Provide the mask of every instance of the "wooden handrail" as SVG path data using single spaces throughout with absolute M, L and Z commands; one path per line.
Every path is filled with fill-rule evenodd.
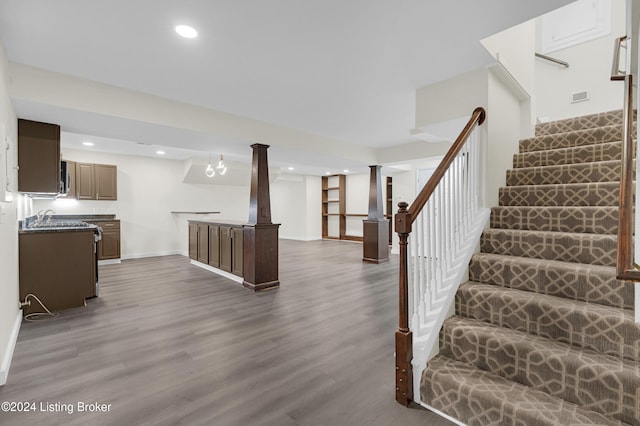
M 485 121 L 486 115 L 484 108 L 478 107 L 473 112 L 471 117 L 452 146 L 450 148 L 441 162 L 412 204 L 408 207 L 407 212 L 410 218 L 409 226 L 413 223 L 419 214 L 453 161 L 464 145 L 469 136 L 477 125 L 481 125 Z
M 408 237 L 411 232 L 412 225 L 420 213 L 456 157 L 462 149 L 475 127 L 484 123 L 486 116 L 486 112 L 482 107 L 478 107 L 473 112 L 471 117 L 462 131 L 428 181 L 410 206 L 405 202 L 400 202 L 398 212 L 395 216 L 395 229 L 399 237 L 399 325 L 395 335 L 396 363 L 396 401 L 407 407 L 413 400 L 413 374 L 411 361 L 413 357 L 413 334 L 409 327 L 409 291 L 408 268 Z
M 619 280 L 634 281 L 640 281 L 640 272 L 634 262 L 633 238 L 634 216 L 634 205 L 633 182 L 634 177 L 633 158 L 634 141 L 632 132 L 633 126 L 633 92 L 632 75 L 626 75 L 624 79 L 625 83 L 623 114 L 623 144 L 621 164 L 622 168 L 620 186 L 619 213 L 618 228 L 616 273 Z

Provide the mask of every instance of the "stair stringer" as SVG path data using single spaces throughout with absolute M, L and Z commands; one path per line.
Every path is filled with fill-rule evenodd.
M 438 287 L 446 293 L 437 302 L 433 302 L 430 310 L 425 316 L 413 311 L 414 301 L 410 300 L 409 306 L 410 328 L 413 334 L 413 354 L 412 363 L 414 395 L 414 401 L 428 409 L 435 410 L 420 401 L 420 386 L 422 373 L 428 361 L 439 353 L 439 333 L 446 318 L 450 316 L 455 300 L 455 296 L 459 286 L 466 280 L 469 265 L 472 255 L 478 252 L 480 238 L 489 221 L 491 212 L 490 208 L 481 208 L 474 219 L 464 231 L 458 252 L 452 254 L 452 262 L 443 275 L 446 277 Z M 412 294 L 411 288 L 408 293 Z

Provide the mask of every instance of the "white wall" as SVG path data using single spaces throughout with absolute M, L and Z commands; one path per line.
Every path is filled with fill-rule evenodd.
M 20 313 L 18 308 L 19 296 L 18 249 L 18 230 L 17 226 L 18 214 L 18 207 L 23 201 L 22 197 L 16 193 L 12 193 L 7 196 L 13 199 L 8 202 L 0 201 L 0 318 L 0 386 L 5 384 L 9 366 L 20 320 Z M 17 174 L 13 168 L 17 163 L 17 119 L 8 95 L 8 65 L 4 49 L 0 43 L 0 123 L 4 126 L 11 143 L 8 153 L 10 181 L 14 186 L 17 181 Z M 5 149 L 4 141 L 0 141 L 0 149 Z
M 305 241 L 322 239 L 321 218 L 321 178 L 314 176 L 290 175 L 280 175 L 270 186 L 272 221 L 280 224 L 279 233 L 280 238 L 300 240 Z
M 614 39 L 626 34 L 625 23 L 625 0 L 612 0 L 612 14 L 611 35 L 553 52 L 548 55 L 570 63 L 569 68 L 562 68 L 552 63 L 538 59 L 536 63 L 536 105 L 538 117 L 547 117 L 552 120 L 584 115 L 597 112 L 609 111 L 622 108 L 623 86 L 621 82 L 614 82 L 610 81 L 614 44 Z M 580 92 L 585 90 L 590 92 L 591 100 L 574 104 L 570 103 L 572 93 Z M 537 24 L 538 40 L 541 25 Z
M 369 183 L 370 175 L 364 174 L 348 174 L 346 177 L 346 211 L 347 215 L 352 214 L 368 214 L 369 190 Z M 346 221 L 346 234 L 350 236 L 354 236 L 363 237 L 363 221 L 367 217 L 359 216 L 347 216 Z M 383 195 L 383 201 L 384 197 L 384 190 Z
M 182 162 L 169 160 L 83 151 L 63 150 L 63 158 L 75 161 L 108 164 L 115 164 L 118 168 L 118 201 L 75 200 L 71 199 L 45 200 L 34 200 L 34 212 L 45 209 L 51 208 L 58 214 L 115 214 L 121 221 L 121 246 L 122 258 L 130 258 L 181 253 L 185 255 L 188 251 L 187 219 L 200 219 L 206 216 L 198 215 L 172 214 L 171 211 L 221 211 L 220 215 L 210 215 L 214 219 L 244 221 L 248 220 L 249 187 L 195 184 L 182 184 L 183 171 Z

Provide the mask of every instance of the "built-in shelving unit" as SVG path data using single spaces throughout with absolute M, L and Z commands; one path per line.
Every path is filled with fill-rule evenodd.
M 388 176 L 386 179 L 386 217 L 389 221 L 389 245 L 393 244 L 392 243 L 393 229 L 393 200 L 392 181 L 392 177 Z
M 322 238 L 333 239 L 344 239 L 346 232 L 346 176 L 341 174 L 322 176 Z

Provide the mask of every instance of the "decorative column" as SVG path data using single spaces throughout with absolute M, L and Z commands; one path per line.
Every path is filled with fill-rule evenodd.
M 378 165 L 370 165 L 370 174 L 369 203 L 368 217 L 363 221 L 363 261 L 374 263 L 381 263 L 389 260 L 389 249 L 388 245 L 389 239 L 389 223 L 383 214 L 381 174 L 380 170 L 382 166 Z
M 271 223 L 270 199 L 267 154 L 268 145 L 258 144 L 251 145 L 253 152 L 248 223 L 244 226 L 243 237 L 243 287 L 259 291 L 279 287 L 278 272 L 278 229 L 280 225 Z

